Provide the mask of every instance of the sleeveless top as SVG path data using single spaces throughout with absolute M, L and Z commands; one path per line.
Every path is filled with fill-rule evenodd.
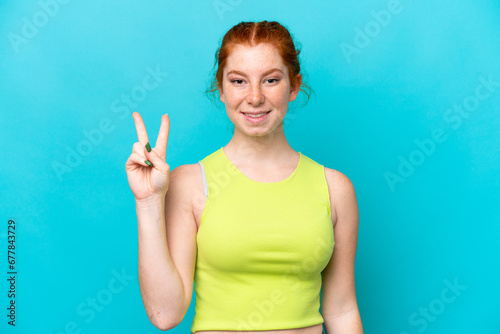
M 329 193 L 323 166 L 299 152 L 300 160 L 294 172 L 287 178 L 279 182 L 267 183 L 255 181 L 245 176 L 228 158 L 221 148 L 199 161 L 203 172 L 206 200 L 196 238 L 197 252 L 194 277 L 195 291 L 195 313 L 191 328 L 192 332 L 207 330 L 227 330 L 238 331 L 291 329 L 311 326 L 323 323 L 324 319 L 319 311 L 322 279 L 321 273 L 329 262 L 333 252 L 334 240 Z

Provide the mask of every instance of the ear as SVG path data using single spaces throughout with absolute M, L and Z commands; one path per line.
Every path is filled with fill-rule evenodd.
M 297 78 L 296 85 L 293 87 L 291 87 L 289 97 L 289 102 L 294 101 L 298 95 L 298 94 L 300 91 L 301 84 L 302 82 L 302 78 L 301 74 L 297 74 L 296 77 Z
M 223 91 L 221 86 L 219 86 L 218 91 L 219 91 L 219 95 L 221 102 L 225 103 Z

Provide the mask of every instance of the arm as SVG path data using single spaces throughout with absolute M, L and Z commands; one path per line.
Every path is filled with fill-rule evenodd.
M 162 330 L 167 330 L 175 327 L 181 322 L 191 302 L 196 254 L 196 239 L 197 228 L 192 209 L 192 194 L 194 187 L 191 175 L 198 170 L 193 165 L 184 165 L 176 168 L 170 173 L 170 185 L 164 198 L 155 198 L 144 201 L 136 201 L 136 209 L 138 221 L 138 238 L 139 250 L 138 263 L 140 291 L 145 309 L 150 320 L 154 326 Z
M 355 292 L 355 278 L 354 269 L 358 232 L 359 215 L 355 191 L 352 183 L 344 174 L 328 168 L 324 168 L 330 194 L 331 208 L 334 225 L 334 234 L 335 244 L 331 260 L 322 273 L 322 284 L 321 306 L 326 334 L 363 334 L 363 329 Z

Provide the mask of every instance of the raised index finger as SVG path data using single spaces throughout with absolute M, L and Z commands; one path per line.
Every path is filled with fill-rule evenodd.
M 163 114 L 165 115 L 162 115 L 161 125 L 155 147 L 158 151 L 161 156 L 164 157 L 166 156 L 166 152 L 168 141 L 170 122 L 169 116 L 167 114 Z
M 132 115 L 134 119 L 135 124 L 138 137 L 138 141 L 143 145 L 146 145 L 149 141 L 145 126 L 143 121 L 142 118 L 138 112 L 133 112 Z

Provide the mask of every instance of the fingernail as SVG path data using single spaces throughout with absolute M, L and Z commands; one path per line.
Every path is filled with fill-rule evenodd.
M 145 146 L 148 152 L 151 152 L 151 148 L 149 142 L 145 145 Z
M 150 167 L 154 166 L 153 165 L 149 160 L 145 160 L 145 163 Z

